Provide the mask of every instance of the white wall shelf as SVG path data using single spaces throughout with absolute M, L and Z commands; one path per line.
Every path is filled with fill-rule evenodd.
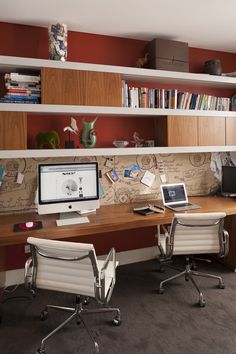
M 5 112 L 9 111 L 14 112 L 25 112 L 35 114 L 55 114 L 60 115 L 73 114 L 91 116 L 97 115 L 104 116 L 112 116 L 110 117 L 119 116 L 129 117 L 133 116 L 146 117 L 151 117 L 167 115 L 182 116 L 195 116 L 232 117 L 236 117 L 236 111 L 218 111 L 196 110 L 170 109 L 146 108 L 130 108 L 116 107 L 94 106 L 65 105 L 33 104 L 20 104 L 16 103 L 11 104 L 7 103 L 0 103 L 0 111 Z
M 96 156 L 118 156 L 131 155 L 160 154 L 183 153 L 192 153 L 213 152 L 217 152 L 236 151 L 236 146 L 192 146 L 190 147 L 156 147 L 124 148 L 102 148 L 80 149 L 56 149 L 14 150 L 0 150 L 0 159 L 25 158 L 32 158 L 65 157 L 73 157 Z
M 236 89 L 236 78 L 203 74 L 197 74 L 159 70 L 147 69 L 95 64 L 72 62 L 64 62 L 50 60 L 19 57 L 4 56 L 0 56 L 0 72 L 19 71 L 17 72 L 39 71 L 42 67 L 79 70 L 83 70 L 121 74 L 122 78 L 129 81 L 148 82 L 166 83 L 174 85 L 201 86 L 216 87 L 221 88 Z M 220 111 L 188 110 L 177 109 L 135 108 L 112 107 L 96 106 L 62 105 L 28 104 L 18 104 L 0 103 L 0 111 L 23 112 L 46 115 L 50 114 L 63 115 L 69 114 L 85 116 L 117 116 L 130 117 L 134 116 L 150 118 L 165 115 L 183 116 L 236 117 L 236 112 Z M 236 151 L 236 146 L 194 146 L 190 147 L 166 147 L 144 148 L 122 148 L 124 149 L 112 148 L 74 149 L 40 150 L 8 150 L 0 151 L 0 158 L 26 158 L 49 157 L 101 156 L 131 155 L 152 154 L 186 153 L 203 152 Z
M 167 83 L 175 85 L 178 84 L 192 86 L 202 86 L 228 88 L 236 88 L 236 78 L 232 77 L 210 75 L 206 74 L 200 74 L 159 70 L 117 66 L 96 64 L 73 62 L 64 62 L 42 59 L 38 59 L 10 56 L 0 56 L 0 72 L 31 70 L 39 70 L 43 67 L 52 68 L 82 70 L 95 71 L 100 72 L 117 73 L 121 74 L 122 78 L 126 80 L 135 81 Z

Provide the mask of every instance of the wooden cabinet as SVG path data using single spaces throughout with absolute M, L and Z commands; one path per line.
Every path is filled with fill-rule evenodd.
M 236 116 L 234 117 L 226 117 L 226 145 L 236 145 Z
M 198 87 L 208 86 L 231 90 L 236 88 L 236 78 L 209 75 L 134 68 L 95 64 L 71 62 L 64 63 L 55 61 L 5 56 L 0 56 L 0 69 L 1 73 L 13 71 L 41 73 L 41 104 L 22 104 L 0 103 L 0 139 L 0 150 L 25 149 L 24 153 L 10 152 L 0 152 L 0 157 L 47 157 L 70 156 L 88 156 L 125 155 L 192 152 L 200 152 L 227 151 L 227 145 L 235 145 L 229 149 L 236 152 L 236 116 L 235 112 L 175 109 L 147 108 L 125 108 L 122 104 L 124 82 L 137 83 L 144 85 L 154 84 L 163 85 L 168 84 L 174 86 L 182 85 L 189 87 L 189 91 L 193 91 Z M 151 118 L 155 121 L 156 147 L 131 148 L 121 149 L 114 148 L 98 149 L 82 149 L 32 150 L 26 150 L 26 127 L 27 113 L 63 115 L 89 117 L 99 116 L 114 117 L 126 116 L 147 119 Z
M 0 150 L 18 150 L 27 149 L 27 117 L 26 113 L 22 112 L 0 112 Z
M 236 271 L 236 225 L 236 215 L 230 215 L 232 216 L 227 216 L 225 220 L 224 228 L 228 231 L 229 235 L 229 252 L 227 256 L 223 258 L 220 258 L 220 261 L 230 268 Z
M 156 146 L 198 146 L 198 134 L 197 132 L 198 128 L 197 117 L 193 116 L 180 116 L 178 117 L 170 115 L 172 116 L 165 116 L 159 117 L 155 119 L 155 126 Z
M 156 118 L 155 125 L 156 145 L 160 146 L 225 146 L 225 117 L 220 117 L 186 116 L 179 116 L 171 115 L 169 116 L 164 116 Z
M 107 106 L 122 107 L 122 82 L 120 74 L 75 70 L 69 70 L 50 68 L 41 68 L 41 104 L 76 105 L 101 106 Z
M 201 146 L 224 146 L 225 144 L 225 117 L 216 117 L 213 116 L 209 117 L 198 117 L 198 145 Z

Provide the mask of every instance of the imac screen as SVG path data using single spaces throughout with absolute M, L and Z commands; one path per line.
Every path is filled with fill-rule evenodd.
M 98 170 L 98 166 L 97 162 L 87 162 L 85 163 L 68 163 L 42 164 L 38 165 L 38 213 L 41 214 L 60 213 L 78 211 L 85 209 L 95 209 L 99 207 L 99 193 Z

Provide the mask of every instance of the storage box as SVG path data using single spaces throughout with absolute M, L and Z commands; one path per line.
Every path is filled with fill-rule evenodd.
M 149 53 L 148 60 L 146 67 L 148 68 L 173 71 L 189 72 L 189 62 L 188 43 L 184 42 L 162 39 L 154 39 L 148 43 L 145 49 L 145 53 Z

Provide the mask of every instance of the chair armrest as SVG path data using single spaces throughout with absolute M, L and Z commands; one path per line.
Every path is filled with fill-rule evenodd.
M 25 287 L 27 290 L 34 291 L 32 290 L 33 284 L 33 264 L 32 257 L 29 257 L 26 262 L 25 264 L 24 279 Z
M 224 255 L 222 256 L 227 256 L 227 255 L 229 251 L 229 235 L 228 230 L 227 232 L 224 228 L 223 230 L 222 240 L 224 251 Z
M 108 254 L 101 269 L 101 274 L 103 274 L 106 269 L 107 269 L 110 262 L 112 262 L 114 267 L 114 272 L 115 274 L 116 264 L 116 255 L 115 248 L 111 248 L 111 249 Z
M 108 303 L 110 299 L 116 280 L 116 268 L 117 264 L 116 259 L 116 253 L 114 248 L 111 248 L 111 249 L 106 258 L 104 262 L 100 271 L 101 289 L 101 298 L 103 303 Z

